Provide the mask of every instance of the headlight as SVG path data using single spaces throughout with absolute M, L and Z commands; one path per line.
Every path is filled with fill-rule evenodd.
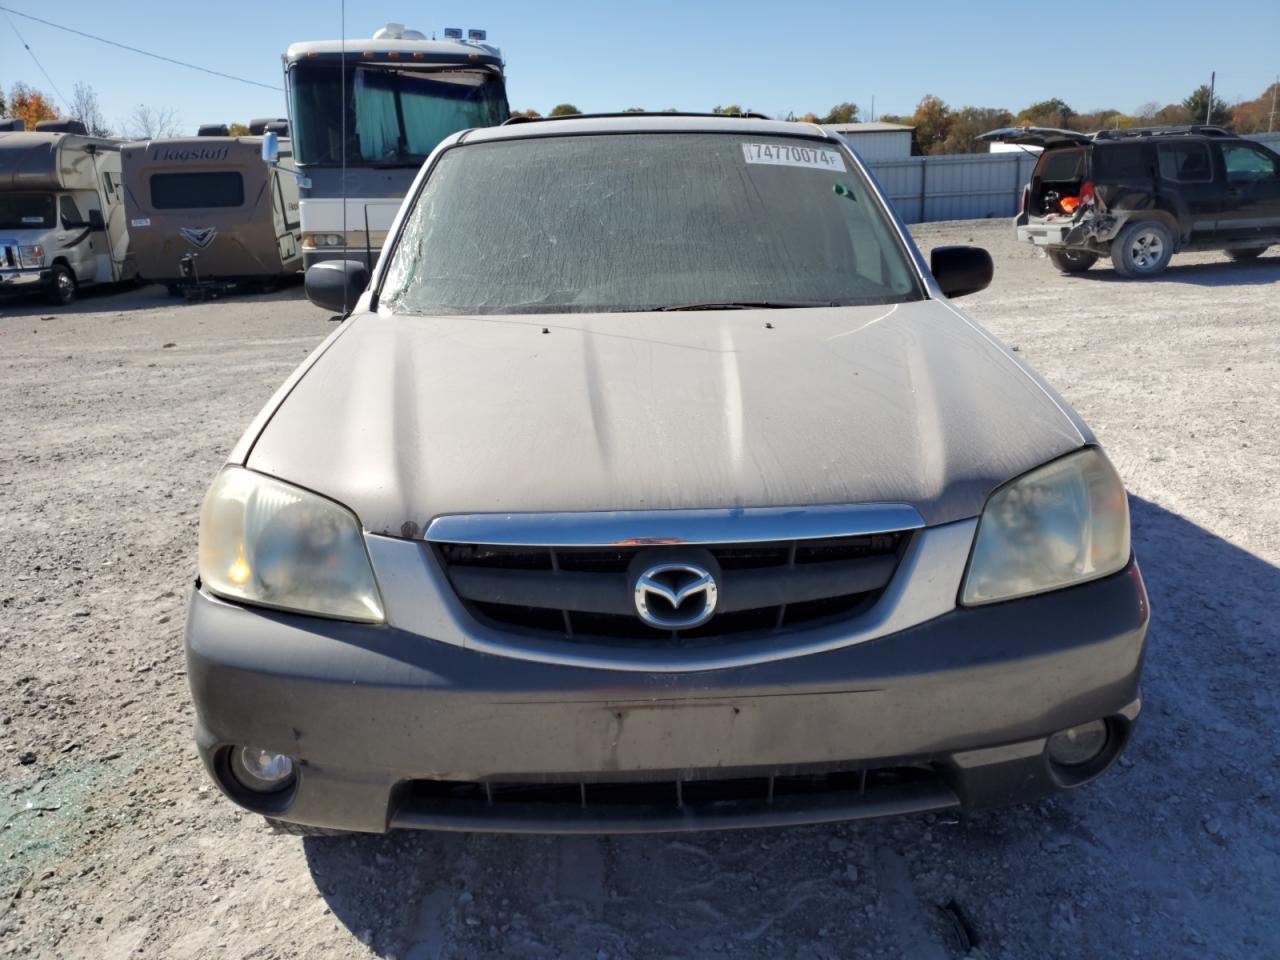
M 19 247 L 19 254 L 21 266 L 26 267 L 35 267 L 42 266 L 44 262 L 44 251 L 42 245 L 37 244 L 35 245 L 24 245 Z
M 1130 555 L 1130 535 L 1127 497 L 1117 473 L 1100 449 L 1088 448 L 1036 469 L 996 491 L 989 499 L 981 517 L 962 596 L 964 605 L 976 605 L 1038 593 L 1105 576 L 1125 567 Z
M 278 609 L 361 622 L 382 622 L 385 618 L 359 522 L 350 511 L 328 499 L 277 480 L 233 466 L 219 473 L 205 499 L 201 511 L 199 538 L 199 569 L 202 582 L 211 592 L 227 598 Z

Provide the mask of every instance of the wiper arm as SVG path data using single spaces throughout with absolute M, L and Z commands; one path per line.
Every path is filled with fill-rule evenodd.
M 680 305 L 671 305 L 654 308 L 658 312 L 713 310 L 785 309 L 836 306 L 835 301 L 777 300 L 764 300 L 760 301 L 743 301 L 703 302 Z

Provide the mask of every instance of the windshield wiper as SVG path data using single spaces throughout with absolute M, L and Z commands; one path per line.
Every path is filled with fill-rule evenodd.
M 711 310 L 787 309 L 837 306 L 837 302 L 826 300 L 763 300 L 759 301 L 742 301 L 702 302 L 679 305 L 671 305 L 653 308 L 659 312 Z

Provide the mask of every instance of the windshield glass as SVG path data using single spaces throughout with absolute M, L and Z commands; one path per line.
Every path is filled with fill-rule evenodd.
M 54 195 L 47 194 L 0 193 L 0 229 L 29 229 L 50 228 L 54 226 L 56 213 Z
M 847 156 L 831 145 L 793 138 L 716 134 L 626 134 L 543 138 L 465 145 L 442 154 L 411 211 L 390 262 L 383 299 L 390 308 L 417 313 L 502 313 L 645 310 L 720 303 L 798 306 L 894 303 L 921 297 L 904 249 Z
M 316 64 L 300 63 L 292 67 L 289 84 L 293 110 L 293 138 L 297 162 L 306 165 L 339 165 L 343 160 L 342 105 L 346 101 L 346 161 L 348 165 L 419 165 L 444 138 L 462 129 L 498 125 L 509 115 L 503 79 L 491 71 L 404 69 L 348 64 L 344 74 L 337 63 Z

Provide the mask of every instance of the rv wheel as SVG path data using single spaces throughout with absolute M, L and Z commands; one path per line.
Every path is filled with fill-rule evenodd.
M 65 306 L 71 304 L 77 297 L 77 284 L 73 273 L 65 264 L 59 263 L 54 265 L 51 272 L 50 285 L 47 296 L 52 304 Z

